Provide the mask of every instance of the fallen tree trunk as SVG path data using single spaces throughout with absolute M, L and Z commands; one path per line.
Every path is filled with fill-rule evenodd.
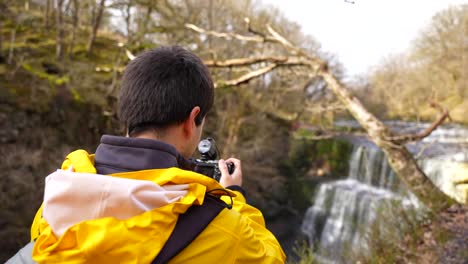
M 324 69 L 319 71 L 319 73 L 327 83 L 329 87 L 341 102 L 365 130 L 371 140 L 383 150 L 386 154 L 390 165 L 398 176 L 406 185 L 423 203 L 434 211 L 439 211 L 451 205 L 454 201 L 447 196 L 436 186 L 432 182 L 419 167 L 413 156 L 404 145 L 404 142 L 398 142 L 390 140 L 394 137 L 384 124 L 366 109 L 357 98 L 350 93 L 328 70 Z

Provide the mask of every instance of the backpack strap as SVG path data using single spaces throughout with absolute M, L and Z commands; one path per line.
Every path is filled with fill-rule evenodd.
M 158 255 L 151 264 L 161 264 L 166 263 L 180 252 L 192 242 L 209 224 L 223 209 L 227 207 L 226 203 L 225 203 L 217 197 L 207 194 L 202 205 L 193 205 L 183 214 L 179 216 L 174 230 Z

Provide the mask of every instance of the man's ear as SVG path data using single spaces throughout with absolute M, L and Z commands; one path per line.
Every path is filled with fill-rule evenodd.
M 193 132 L 196 127 L 196 119 L 198 115 L 199 115 L 201 110 L 199 106 L 195 106 L 190 113 L 189 117 L 183 122 L 183 127 L 184 133 L 187 137 L 191 137 Z

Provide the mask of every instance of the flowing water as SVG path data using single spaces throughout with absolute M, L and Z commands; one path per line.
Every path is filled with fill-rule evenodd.
M 383 152 L 373 144 L 361 138 L 357 140 L 353 140 L 354 146 L 349 164 L 348 176 L 343 179 L 324 183 L 319 186 L 314 198 L 312 206 L 306 211 L 301 230 L 308 237 L 309 243 L 316 251 L 316 259 L 320 260 L 325 263 L 347 263 L 346 252 L 367 252 L 369 246 L 366 238 L 375 221 L 390 206 L 398 204 L 403 209 L 414 208 L 422 213 L 423 207 L 413 194 L 409 192 L 390 167 Z M 418 160 L 425 172 L 429 175 L 436 185 L 440 186 L 444 191 L 451 192 L 454 186 L 450 182 L 447 166 L 461 162 L 468 162 L 468 129 L 457 127 L 439 129 L 429 137 L 420 142 L 408 145 L 409 150 L 421 159 Z M 398 123 L 391 126 L 408 131 L 416 126 L 405 123 Z M 418 129 L 423 129 L 428 125 L 419 125 Z M 377 226 L 382 229 L 387 227 Z

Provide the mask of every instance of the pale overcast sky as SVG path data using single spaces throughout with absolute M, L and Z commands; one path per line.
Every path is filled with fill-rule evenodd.
M 350 76 L 365 72 L 371 67 L 390 54 L 403 52 L 409 48 L 412 41 L 417 35 L 430 21 L 432 16 L 439 11 L 445 9 L 451 5 L 468 4 L 468 0 L 354 0 L 354 5 L 343 0 L 261 0 L 262 3 L 277 6 L 289 19 L 298 23 L 302 26 L 304 32 L 313 36 L 321 43 L 324 50 L 337 54 Z

